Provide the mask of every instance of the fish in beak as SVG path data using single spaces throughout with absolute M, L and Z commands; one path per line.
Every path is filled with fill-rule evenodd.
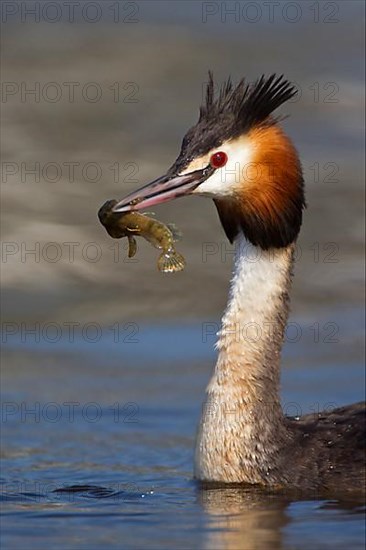
M 216 170 L 210 164 L 204 168 L 180 175 L 165 175 L 151 182 L 139 189 L 131 193 L 117 203 L 112 210 L 115 212 L 126 212 L 132 210 L 139 210 L 154 206 L 174 199 L 180 197 L 188 195 L 192 192 Z

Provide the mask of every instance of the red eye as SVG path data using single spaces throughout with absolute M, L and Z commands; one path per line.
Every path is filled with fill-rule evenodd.
M 214 168 L 220 168 L 224 166 L 227 162 L 228 158 L 227 154 L 225 152 L 221 151 L 222 152 L 217 152 L 212 155 L 210 159 L 210 165 Z

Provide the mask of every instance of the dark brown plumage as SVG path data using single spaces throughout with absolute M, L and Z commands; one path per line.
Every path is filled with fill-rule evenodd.
M 365 490 L 365 444 L 366 438 L 365 403 L 361 402 L 338 408 L 330 412 L 322 412 L 318 414 L 309 414 L 296 419 L 284 419 L 292 437 L 292 443 L 287 447 L 284 467 L 293 485 L 301 488 L 334 492 L 361 492 Z

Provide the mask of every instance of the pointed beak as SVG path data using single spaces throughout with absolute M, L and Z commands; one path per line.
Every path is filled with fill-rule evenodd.
M 209 165 L 206 168 L 181 175 L 175 175 L 171 176 L 165 175 L 153 181 L 128 195 L 114 206 L 113 212 L 124 212 L 132 210 L 140 210 L 166 202 L 182 196 L 189 195 L 193 190 L 210 176 L 216 170 Z

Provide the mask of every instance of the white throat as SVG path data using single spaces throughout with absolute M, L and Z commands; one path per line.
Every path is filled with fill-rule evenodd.
M 195 474 L 198 479 L 210 481 L 235 482 L 249 481 L 261 483 L 266 476 L 280 444 L 283 430 L 279 393 L 280 355 L 288 313 L 288 294 L 291 277 L 293 244 L 286 248 L 265 251 L 250 244 L 241 233 L 236 240 L 235 264 L 228 305 L 224 315 L 217 345 L 219 355 L 214 372 L 208 387 L 197 439 L 195 463 Z

